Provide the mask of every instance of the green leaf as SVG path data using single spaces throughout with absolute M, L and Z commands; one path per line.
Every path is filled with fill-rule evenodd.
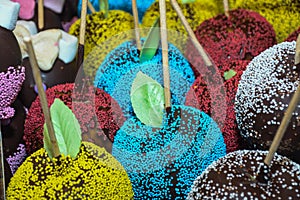
M 159 21 L 159 17 L 158 17 L 151 28 L 147 36 L 141 51 L 140 56 L 140 63 L 142 63 L 148 60 L 152 59 L 156 52 L 159 46 L 160 38 L 160 32 L 159 25 L 160 25 Z
M 145 124 L 151 126 L 155 127 L 159 127 L 162 125 L 164 106 L 164 91 L 162 86 L 158 82 L 154 80 L 150 77 L 139 71 L 136 77 L 133 82 L 131 89 L 131 102 L 135 113 L 139 120 Z
M 109 6 L 108 0 L 99 0 L 99 3 L 100 11 L 103 11 L 104 13 L 105 18 L 108 18 Z
M 193 3 L 196 1 L 194 0 L 182 0 L 182 4 Z
M 65 155 L 65 156 L 69 155 L 73 158 L 75 158 L 79 152 L 81 144 L 81 131 L 79 123 L 75 116 L 72 112 L 60 99 L 56 98 L 50 108 L 50 112 L 57 142 L 59 147 L 60 153 Z M 46 124 L 44 124 L 44 147 L 51 158 L 53 158 L 52 151 L 52 146 Z
M 224 72 L 224 76 L 223 74 L 225 80 L 228 80 L 233 77 L 237 74 L 236 71 L 235 71 L 231 69 L 228 71 Z

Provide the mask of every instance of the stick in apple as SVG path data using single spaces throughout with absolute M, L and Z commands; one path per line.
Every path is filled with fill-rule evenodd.
M 89 9 L 93 14 L 94 12 L 95 14 L 96 10 L 92 4 L 90 0 L 88 0 L 87 3 L 87 5 Z
M 46 95 L 42 83 L 42 81 L 39 68 L 37 62 L 36 58 L 32 44 L 31 38 L 29 37 L 25 37 L 24 40 L 25 43 L 28 51 L 30 61 L 33 73 L 34 79 L 36 83 L 38 89 L 38 93 L 40 98 L 41 106 L 43 111 L 46 124 L 49 134 L 50 138 L 53 148 L 53 153 L 54 157 L 58 157 L 60 155 L 60 151 L 57 142 L 53 126 L 51 119 L 50 112 L 48 106 Z
M 298 65 L 300 62 L 300 33 L 297 38 L 296 45 L 295 60 L 295 65 Z
M 257 178 L 260 182 L 265 183 L 267 183 L 269 179 L 269 172 L 271 161 L 273 160 L 275 153 L 276 152 L 285 133 L 288 126 L 293 113 L 295 110 L 300 100 L 300 85 L 298 85 L 297 89 L 290 102 L 278 129 L 273 140 L 268 153 L 265 159 L 264 160 L 264 166 L 261 168 Z M 295 65 L 298 65 L 300 62 L 300 34 L 297 39 L 295 55 Z
M 271 162 L 274 157 L 274 155 L 283 137 L 289 123 L 292 116 L 292 114 L 296 108 L 299 102 L 300 98 L 300 85 L 299 85 L 285 113 L 281 123 L 277 131 L 273 141 L 269 149 L 269 151 L 264 161 L 265 164 L 269 166 Z M 300 62 L 300 35 L 298 35 L 296 46 L 295 57 L 295 65 L 298 65 Z
M 137 7 L 136 0 L 132 0 L 132 10 L 134 19 L 135 33 L 136 41 L 137 49 L 141 50 L 141 43 L 140 39 L 139 26 L 138 11 Z
M 270 147 L 268 154 L 265 159 L 264 162 L 265 164 L 269 166 L 280 143 L 289 123 L 292 116 L 292 114 L 296 108 L 299 102 L 300 98 L 300 85 L 299 85 L 285 113 L 281 123 L 277 131 L 273 141 Z M 295 65 L 298 65 L 300 62 L 300 34 L 297 39 L 295 55 Z
M 80 69 L 81 64 L 83 63 L 84 55 L 84 43 L 85 39 L 86 23 L 87 8 L 87 4 L 88 0 L 83 0 L 82 2 L 81 15 L 80 30 L 79 39 L 78 50 L 77 59 L 76 63 L 78 68 Z
M 193 31 L 187 21 L 184 15 L 183 14 L 181 9 L 176 0 L 170 0 L 171 4 L 173 8 L 176 12 L 180 19 L 188 34 L 192 42 L 196 48 L 198 52 L 202 58 L 206 66 L 211 67 L 209 66 L 213 66 L 213 64 L 206 53 L 204 49 L 198 41 Z
M 170 83 L 170 75 L 169 71 L 168 54 L 168 42 L 167 33 L 166 14 L 166 5 L 165 0 L 159 0 L 160 20 L 161 28 L 160 26 L 161 36 L 162 52 L 163 68 L 164 86 L 165 104 L 165 108 L 167 108 L 171 106 L 171 102 Z
M 225 12 L 226 17 L 229 17 L 229 7 L 228 0 L 223 0 L 224 10 L 224 14 Z
M 38 0 L 38 26 L 39 30 L 43 29 L 44 27 L 44 0 Z

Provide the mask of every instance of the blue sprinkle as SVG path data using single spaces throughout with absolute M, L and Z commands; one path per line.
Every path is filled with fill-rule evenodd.
M 138 51 L 133 42 L 125 42 L 108 54 L 103 62 L 97 71 L 94 83 L 94 86 L 102 89 L 113 97 L 119 104 L 123 111 L 126 118 L 134 116 L 130 98 L 130 92 L 132 83 L 135 78 L 137 73 L 141 71 L 163 85 L 162 56 L 162 52 L 160 48 L 154 57 L 149 61 L 142 63 L 139 62 L 139 56 Z M 170 88 L 172 95 L 172 104 L 183 105 L 185 101 L 186 94 L 195 80 L 194 74 L 188 62 L 181 53 L 174 45 L 170 44 L 169 47 L 169 57 L 170 79 Z
M 112 10 L 122 10 L 128 12 L 132 14 L 132 1 L 130 0 L 109 0 L 109 9 Z M 142 1 L 138 0 L 136 1 L 137 5 L 139 20 L 141 22 L 145 12 L 152 4 L 156 0 L 144 0 Z M 99 0 L 90 0 L 90 1 L 96 10 L 97 11 L 99 11 Z M 79 18 L 81 13 L 81 8 L 82 0 L 79 0 L 77 9 L 78 13 Z M 88 9 L 88 13 L 92 13 L 89 11 Z
M 164 123 L 162 129 L 150 127 L 143 124 L 134 117 L 128 119 L 117 133 L 115 137 L 112 152 L 113 156 L 123 165 L 129 176 L 133 186 L 134 194 L 136 199 L 152 199 L 156 198 L 163 199 L 186 199 L 194 180 L 204 171 L 209 164 L 226 154 L 226 148 L 221 131 L 215 122 L 205 113 L 191 107 L 172 105 L 169 116 L 164 115 Z M 186 122 L 184 126 L 182 122 Z

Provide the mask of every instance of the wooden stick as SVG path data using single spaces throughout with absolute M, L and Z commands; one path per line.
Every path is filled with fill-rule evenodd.
M 284 112 L 284 116 L 278 129 L 271 145 L 269 149 L 269 151 L 264 161 L 264 163 L 268 165 L 269 166 L 274 156 L 274 155 L 277 150 L 280 143 L 283 137 L 292 116 L 292 114 L 296 108 L 299 102 L 300 98 L 300 84 L 292 98 L 290 103 L 285 113 Z
M 290 103 L 285 113 L 280 125 L 278 129 L 271 145 L 269 149 L 269 151 L 264 161 L 264 163 L 268 165 L 269 166 L 274 156 L 275 152 L 276 152 L 281 141 L 283 137 L 292 116 L 292 114 L 296 108 L 300 100 L 300 84 L 292 98 Z M 300 62 L 300 33 L 297 38 L 296 46 L 295 61 L 295 65 L 299 64 Z
M 89 9 L 93 14 L 94 12 L 95 14 L 96 10 L 90 1 L 91 0 L 88 0 L 87 5 Z
M 82 0 L 81 16 L 80 27 L 79 43 L 78 46 L 77 59 L 76 64 L 79 69 L 82 63 L 83 63 L 84 57 L 84 44 L 85 40 L 86 24 L 87 8 L 88 0 Z
M 39 30 L 43 29 L 44 27 L 44 0 L 38 0 L 38 26 Z
M 226 17 L 229 17 L 229 7 L 228 0 L 223 0 L 224 10 L 224 14 L 225 12 Z
M 43 111 L 45 120 L 49 135 L 51 143 L 53 148 L 53 152 L 52 153 L 54 157 L 59 157 L 60 153 L 56 138 L 54 131 L 53 124 L 52 125 L 51 117 L 47 101 L 46 94 L 43 87 L 40 71 L 38 65 L 30 37 L 24 37 L 24 41 L 26 45 L 28 51 L 30 63 L 31 65 L 34 78 L 36 84 L 38 89 L 38 92 L 40 99 L 41 106 Z
M 300 63 L 300 33 L 297 38 L 296 44 L 295 57 L 295 65 L 296 65 Z
M 0 160 L 1 164 L 0 162 L 1 172 L 0 170 L 1 175 L 0 178 L 1 176 L 1 180 L 0 195 L 1 199 L 6 199 L 5 192 L 6 191 L 5 184 L 5 173 L 4 162 L 3 145 L 2 137 L 1 126 L 1 119 L 0 122 L 0 146 L 1 144 L 0 151 L 0 156 L 1 156 Z
M 206 66 L 213 66 L 213 65 L 209 58 L 204 49 L 199 42 L 196 37 L 192 29 L 188 23 L 184 15 L 183 14 L 181 9 L 176 0 L 170 0 L 172 6 L 176 12 L 180 19 L 188 34 L 192 42 L 196 48 L 198 52 L 202 58 Z
M 134 20 L 135 33 L 136 41 L 137 49 L 141 50 L 141 43 L 139 29 L 139 25 L 138 12 L 137 7 L 136 0 L 132 0 L 132 9 Z
M 161 36 L 162 52 L 163 68 L 164 88 L 165 104 L 165 108 L 167 108 L 171 106 L 171 102 L 170 83 L 170 75 L 169 71 L 168 54 L 168 42 L 167 33 L 166 14 L 166 7 L 165 0 L 159 0 L 160 21 L 161 26 L 160 28 Z

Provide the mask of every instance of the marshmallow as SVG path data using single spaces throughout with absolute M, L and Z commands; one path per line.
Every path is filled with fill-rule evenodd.
M 76 56 L 77 50 L 78 41 L 77 37 L 74 36 L 67 33 L 63 31 L 61 31 L 62 35 L 62 37 L 59 41 L 59 59 L 61 59 L 65 64 L 69 63 L 74 60 L 75 56 Z
M 24 58 L 28 57 L 27 50 L 26 46 L 23 40 L 24 37 L 29 37 L 31 35 L 27 28 L 24 26 L 17 23 L 17 24 L 13 32 L 17 40 L 21 51 L 22 57 L 23 60 Z
M 35 0 L 13 0 L 11 1 L 16 2 L 20 4 L 20 8 L 19 17 L 22 19 L 28 20 L 32 18 L 33 18 L 34 14 L 35 2 Z
M 54 63 L 57 58 L 59 53 L 59 49 L 58 44 L 59 46 L 59 40 L 61 39 L 62 35 L 61 30 L 57 29 L 49 29 L 32 36 L 32 41 L 36 56 L 38 64 L 41 70 L 47 71 L 51 69 L 52 68 Z
M 57 13 L 61 13 L 63 9 L 65 1 L 66 0 L 44 0 L 44 7 L 48 8 Z
M 18 20 L 17 23 L 17 25 L 21 25 L 25 27 L 30 33 L 32 35 L 37 34 L 37 27 L 34 21 L 28 21 L 22 20 Z
M 12 2 L 8 0 L 0 0 L 0 26 L 1 26 L 11 31 L 15 29 L 16 24 L 18 17 L 20 9 L 20 4 L 18 3 Z
M 37 28 L 34 22 L 32 21 L 17 20 L 16 27 L 14 31 L 13 32 L 17 40 L 21 50 L 22 57 L 23 59 L 27 57 L 28 57 L 27 49 L 25 43 L 23 42 L 23 38 L 26 37 L 28 37 L 37 33 Z

